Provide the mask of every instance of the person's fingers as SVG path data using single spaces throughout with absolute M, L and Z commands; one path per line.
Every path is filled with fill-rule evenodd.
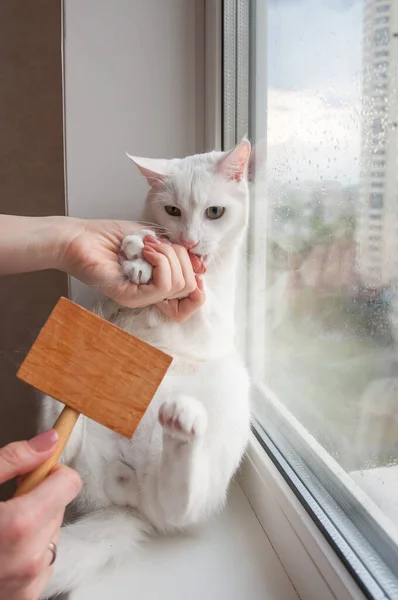
M 180 300 L 175 299 L 159 303 L 157 305 L 161 312 L 171 319 L 178 322 L 182 322 L 186 320 L 200 308 L 205 302 L 205 294 L 203 284 L 203 282 L 199 276 L 196 276 L 197 287 L 187 298 Z
M 19 475 L 30 472 L 44 462 L 52 453 L 55 449 L 58 438 L 58 433 L 54 430 L 50 430 L 36 436 L 29 441 L 22 441 L 9 444 L 0 449 L 0 484 Z
M 49 570 L 51 575 L 51 563 L 53 558 L 53 554 L 50 548 L 50 543 L 58 544 L 61 534 L 60 529 L 63 521 L 64 511 L 62 510 L 47 523 L 43 526 L 36 525 L 35 529 L 28 535 L 26 535 L 9 544 L 9 552 L 8 569 L 12 572 L 21 580 L 27 584 L 31 581 L 39 578 Z
M 197 276 L 196 280 L 200 280 L 200 282 L 195 290 L 186 298 L 180 301 L 179 306 L 179 321 L 182 322 L 186 320 L 200 308 L 202 307 L 205 302 L 205 293 L 203 288 L 203 284 L 198 276 Z
M 204 265 L 203 261 L 196 255 L 190 252 L 189 255 L 194 273 L 198 275 L 202 275 L 206 272 L 206 268 Z
M 41 572 L 39 576 L 33 580 L 31 584 L 23 590 L 24 594 L 23 598 L 31 600 L 41 600 L 43 594 L 52 574 L 53 570 L 52 568 L 49 568 Z M 17 594 L 16 598 L 20 598 L 21 596 Z
M 47 515 L 47 519 L 43 522 L 37 521 L 34 514 L 29 510 L 23 511 L 27 496 L 20 498 L 16 498 L 0 506 L 0 517 L 1 545 L 0 552 L 6 550 L 7 556 L 6 561 L 0 557 L 1 567 L 0 571 L 9 593 L 8 597 L 14 598 L 14 592 L 18 592 L 17 598 L 39 598 L 52 572 L 51 563 L 53 555 L 50 549 L 50 543 L 58 543 L 60 536 L 60 529 L 64 514 L 63 508 L 51 517 Z M 20 595 L 21 590 L 24 590 L 25 595 Z
M 196 289 L 197 285 L 196 286 L 195 276 L 192 264 L 189 255 L 187 251 L 184 247 L 177 245 L 173 246 L 173 247 L 180 264 L 180 266 L 185 284 L 183 289 L 177 291 L 177 293 L 171 298 L 182 298 L 188 295 Z
M 18 598 L 28 598 L 34 600 L 39 600 L 53 572 L 53 567 L 51 563 L 53 559 L 53 554 L 50 548 L 50 543 L 58 544 L 60 537 L 60 528 L 62 521 L 63 514 L 58 518 L 56 526 L 53 530 L 40 530 L 34 539 L 22 539 L 18 545 L 11 549 L 7 563 L 7 569 L 13 581 L 9 590 L 13 598 L 14 596 L 12 592 L 16 592 Z M 24 597 L 20 595 L 22 589 L 24 593 Z
M 41 570 L 45 570 L 49 568 L 53 559 L 53 553 L 50 548 L 51 543 L 58 545 L 61 535 L 61 528 L 64 517 L 64 510 L 62 509 L 47 523 L 42 527 L 32 542 L 35 546 L 36 551 L 38 558 L 39 566 Z M 31 553 L 35 554 L 35 550 L 32 548 Z
M 201 292 L 204 292 L 204 285 L 202 277 L 198 274 L 194 276 L 196 277 L 195 278 L 198 290 Z
M 153 267 L 152 282 L 145 286 L 138 286 L 138 293 L 142 294 L 143 298 L 148 299 L 154 297 L 160 293 L 160 297 L 166 297 L 172 288 L 172 283 L 171 268 L 167 257 L 162 254 L 157 252 L 154 248 L 148 246 L 143 249 L 143 256 Z
M 172 286 L 171 296 L 185 288 L 185 282 L 182 268 L 179 257 L 176 253 L 182 254 L 180 247 L 162 242 L 157 241 L 156 243 L 151 243 L 146 245 L 147 247 L 152 248 L 158 253 L 166 257 L 170 265 Z
M 76 471 L 62 464 L 58 464 L 44 480 L 35 488 L 28 493 L 14 499 L 10 502 L 24 501 L 23 509 L 26 513 L 35 514 L 37 522 L 45 522 L 54 515 L 65 508 L 80 492 L 82 485 L 81 479 Z
M 179 303 L 179 299 L 173 299 L 166 302 L 161 302 L 156 305 L 162 313 L 170 319 L 179 322 L 178 309 Z
M 152 243 L 156 244 L 163 243 L 168 245 L 172 245 L 172 242 L 166 237 L 162 235 L 158 236 L 160 237 L 155 237 L 151 235 L 147 235 L 143 238 L 144 244 L 147 243 L 151 244 Z
M 57 514 L 64 510 L 66 506 L 76 497 L 81 488 L 81 480 L 77 473 L 64 465 L 57 465 L 51 473 L 36 488 L 25 494 L 4 502 L 0 514 L 0 530 L 11 540 L 26 539 L 40 527 L 44 527 Z
M 168 241 L 148 235 L 144 238 L 144 247 L 142 251 L 143 258 L 153 266 L 152 280 L 146 285 L 125 284 L 122 291 L 118 290 L 118 293 L 107 293 L 125 306 L 145 306 L 149 304 L 155 304 L 164 299 L 179 298 L 186 296 L 196 289 L 195 274 L 193 264 L 200 270 L 202 261 L 196 257 L 192 258 L 184 247 L 172 244 Z

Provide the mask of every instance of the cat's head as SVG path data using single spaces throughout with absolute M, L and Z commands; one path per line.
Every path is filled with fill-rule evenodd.
M 242 236 L 247 222 L 248 208 L 248 193 L 246 173 L 250 152 L 250 143 L 245 138 L 229 152 L 213 152 L 172 160 L 133 157 L 128 155 L 135 163 L 146 178 L 151 188 L 147 195 L 145 219 L 162 227 L 172 242 L 183 244 L 209 264 L 215 258 L 235 247 Z

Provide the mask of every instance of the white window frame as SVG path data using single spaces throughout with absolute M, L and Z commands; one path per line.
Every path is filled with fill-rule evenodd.
M 239 482 L 259 522 L 282 563 L 300 598 L 307 600 L 365 600 L 366 597 L 313 521 L 256 439 L 252 434 L 246 458 L 239 476 Z

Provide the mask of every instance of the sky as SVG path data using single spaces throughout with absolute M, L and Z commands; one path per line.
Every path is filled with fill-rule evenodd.
M 359 176 L 359 165 L 361 114 L 362 31 L 362 16 L 363 0 L 268 0 L 268 15 L 268 178 L 271 182 L 336 179 L 345 184 L 357 183 Z

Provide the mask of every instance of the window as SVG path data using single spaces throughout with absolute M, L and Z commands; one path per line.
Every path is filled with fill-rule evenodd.
M 383 46 L 387 45 L 389 42 L 389 31 L 388 27 L 381 27 L 383 28 L 376 29 L 374 33 L 374 44 L 376 47 Z
M 383 194 L 381 193 L 371 193 L 370 196 L 370 208 L 375 209 L 381 209 L 383 206 Z
M 388 12 L 390 10 L 390 6 L 387 4 L 383 4 L 385 5 L 377 6 L 376 9 L 376 13 Z
M 398 266 L 394 258 L 398 253 L 398 240 L 391 222 L 397 220 L 395 187 L 373 179 L 395 180 L 398 156 L 389 128 L 383 128 L 385 111 L 396 111 L 395 90 L 386 58 L 396 52 L 387 26 L 374 28 L 374 20 L 390 9 L 387 3 L 368 2 L 256 1 L 252 23 L 250 89 L 248 104 L 250 135 L 254 145 L 255 168 L 250 169 L 251 212 L 248 244 L 249 266 L 249 287 L 246 350 L 253 380 L 256 435 L 281 469 L 284 460 L 312 493 L 320 484 L 348 519 L 349 527 L 328 516 L 378 585 L 379 597 L 365 585 L 367 596 L 394 599 L 398 583 L 398 504 L 391 498 L 398 498 Z M 366 546 L 378 566 L 373 568 L 362 549 Z M 353 569 L 345 549 L 340 551 L 347 568 Z M 364 6 L 371 6 L 372 19 L 364 20 Z M 383 97 L 374 100 L 372 92 L 376 84 Z M 258 19 L 259 12 L 267 14 L 263 21 Z M 388 582 L 383 580 L 383 572 L 388 572 Z
M 376 77 L 381 78 L 387 78 L 388 62 L 386 61 L 380 61 L 375 63 L 374 67 L 375 69 L 375 73 Z
M 377 118 L 373 120 L 372 131 L 373 135 L 377 135 L 381 133 L 383 131 L 382 120 L 381 118 Z
M 375 19 L 375 24 L 378 25 L 388 23 L 390 19 L 388 16 L 384 16 L 386 17 L 379 17 Z
M 377 63 L 376 61 L 374 65 L 376 70 L 381 70 L 385 71 L 388 67 L 388 62 L 386 61 L 378 61 Z

